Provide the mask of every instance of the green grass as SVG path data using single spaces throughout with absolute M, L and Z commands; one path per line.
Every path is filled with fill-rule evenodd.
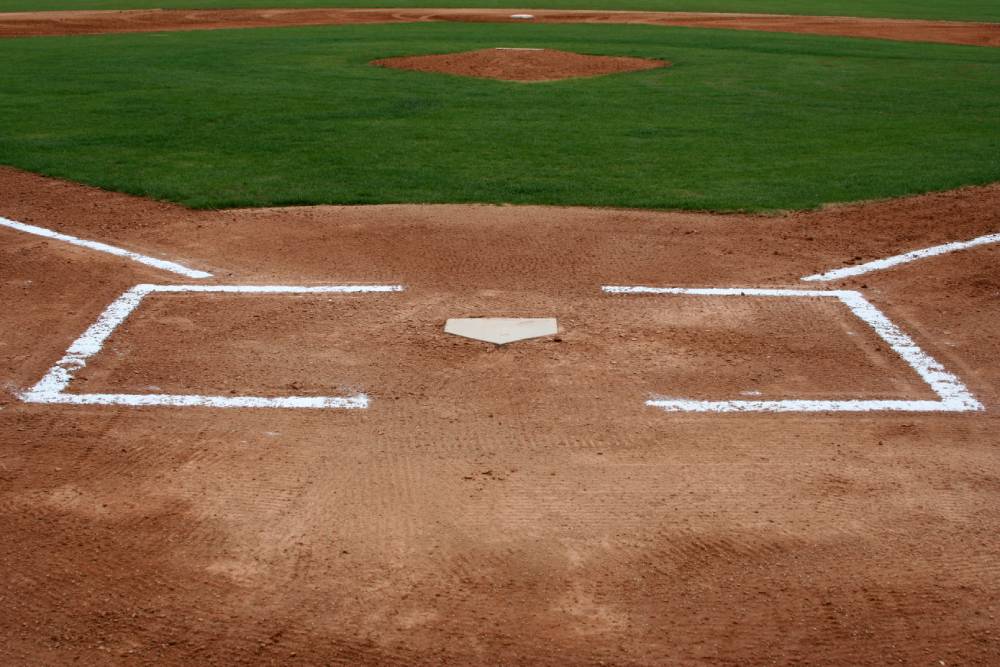
M 464 24 L 408 24 L 0 40 L 0 162 L 108 188 L 203 207 L 330 203 L 425 202 L 503 202 L 729 210 L 807 209 L 828 202 L 878 198 L 1000 180 L 1000 50 L 789 35 L 637 26 Z M 499 45 L 549 47 L 584 52 L 665 58 L 676 63 L 671 68 L 589 79 L 523 84 L 382 69 L 366 64 L 374 58 L 404 54 L 461 51 Z
M 773 13 L 923 19 L 979 21 L 1000 21 L 1000 3 L 995 0 L 534 0 L 245 0 L 0 0 L 0 12 L 78 9 L 195 8 L 308 7 L 445 7 L 591 9 Z

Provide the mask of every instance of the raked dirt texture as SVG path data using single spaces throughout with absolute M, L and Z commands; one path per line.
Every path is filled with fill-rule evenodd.
M 997 25 L 883 19 L 544 12 L 528 26 L 487 10 L 279 10 L 0 14 L 0 163 L 0 238 L 0 665 L 859 665 L 1000 665 L 1000 333 L 1000 145 Z M 987 19 L 992 9 L 980 3 L 814 1 L 795 5 L 813 11 Z M 543 335 L 502 345 L 448 333 L 450 320 L 543 319 Z M 593 57 L 654 59 L 670 67 L 543 81 L 498 81 L 497 73 L 592 74 Z M 788 2 L 636 0 L 636 6 L 791 10 Z M 381 58 L 447 55 L 450 71 L 405 71 L 372 65 Z
M 774 217 L 540 207 L 444 206 L 311 207 L 201 212 L 3 169 L 0 176 L 5 212 L 14 219 L 204 268 L 228 285 L 400 284 L 405 290 L 378 294 L 151 293 L 74 376 L 69 393 L 326 396 L 363 391 L 370 401 L 364 410 L 30 404 L 20 399 L 117 297 L 138 283 L 185 282 L 127 259 L 0 227 L 0 370 L 0 507 L 4 507 L 2 655 L 10 664 L 595 664 L 996 664 L 999 481 L 998 244 L 984 245 L 836 282 L 829 289 L 857 290 L 964 384 L 984 409 L 975 412 L 715 414 L 664 412 L 646 401 L 670 396 L 698 400 L 885 399 L 933 402 L 935 394 L 904 360 L 838 300 L 606 294 L 601 285 L 817 288 L 799 278 L 833 267 L 986 234 L 1000 227 L 1000 190 L 993 186 Z M 558 317 L 559 334 L 500 347 L 443 333 L 448 317 Z

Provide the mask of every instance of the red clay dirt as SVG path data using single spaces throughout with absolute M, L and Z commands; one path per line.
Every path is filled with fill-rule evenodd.
M 0 14 L 0 37 L 10 37 L 263 27 L 435 21 L 510 22 L 516 10 L 464 9 L 234 9 L 230 10 L 154 10 L 32 12 Z M 533 14 L 535 22 L 556 23 L 623 23 L 800 33 L 1000 47 L 1000 23 L 987 23 L 755 14 L 608 11 L 524 10 Z
M 7 664 L 680 664 L 998 664 L 1000 628 L 1000 416 L 1000 246 L 985 246 L 830 285 L 860 290 L 968 386 L 987 410 L 968 414 L 671 415 L 643 405 L 649 395 L 927 398 L 923 384 L 847 311 L 830 302 L 603 295 L 601 284 L 802 287 L 798 277 L 854 262 L 1000 230 L 1000 185 L 774 217 L 516 206 L 337 206 L 197 212 L 0 168 L 0 215 L 215 271 L 214 284 L 402 283 L 404 293 L 322 297 L 151 295 L 75 380 L 70 391 L 318 394 L 363 389 L 373 400 L 364 411 L 239 410 L 28 405 L 18 399 L 118 294 L 139 282 L 176 283 L 178 278 L 128 261 L 0 228 L 0 591 L 0 662 Z M 442 333 L 445 317 L 558 316 L 561 334 L 499 348 Z
M 589 77 L 666 67 L 670 64 L 666 61 L 632 57 L 595 56 L 551 49 L 492 48 L 466 52 L 434 55 L 398 57 L 376 60 L 371 63 L 376 66 L 432 73 L 513 81 L 549 81 L 581 77 Z

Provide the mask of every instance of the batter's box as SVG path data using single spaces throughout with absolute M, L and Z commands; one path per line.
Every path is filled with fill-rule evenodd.
M 826 291 L 810 290 L 742 288 L 688 288 L 633 286 L 604 286 L 603 291 L 610 294 L 629 295 L 682 295 L 731 298 L 818 298 L 839 300 L 858 318 L 864 322 L 923 379 L 940 400 L 697 400 L 675 397 L 656 397 L 647 401 L 646 405 L 673 412 L 860 412 L 883 411 L 926 412 L 959 412 L 983 410 L 983 406 L 969 391 L 960 380 L 924 351 L 877 308 L 856 291 L 840 290 Z
M 366 394 L 355 394 L 342 396 L 293 396 L 275 397 L 253 396 L 223 396 L 178 394 L 71 393 L 67 390 L 75 374 L 87 364 L 87 360 L 99 352 L 105 342 L 139 305 L 146 296 L 152 293 L 210 293 L 280 295 L 289 294 L 349 294 L 398 292 L 404 289 L 398 285 L 259 286 L 229 285 L 161 285 L 141 284 L 127 291 L 109 306 L 101 315 L 68 349 L 65 354 L 34 387 L 20 395 L 23 401 L 33 403 L 89 405 L 164 406 L 198 406 L 220 408 L 297 408 L 320 409 L 326 408 L 357 409 L 368 408 L 369 400 Z

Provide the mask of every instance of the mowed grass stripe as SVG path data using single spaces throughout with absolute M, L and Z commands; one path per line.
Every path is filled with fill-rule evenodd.
M 887 197 L 995 181 L 1000 178 L 1000 51 L 980 48 L 643 26 L 560 25 L 414 24 L 243 30 L 0 41 L 0 125 L 0 162 L 103 187 L 204 208 L 295 204 L 411 202 L 496 202 L 756 211 L 815 207 L 823 203 Z M 550 47 L 585 53 L 663 58 L 675 64 L 670 68 L 588 79 L 525 84 L 380 69 L 366 64 L 372 59 L 399 55 L 463 51 L 494 46 Z
M 337 7 L 382 8 L 430 7 L 439 8 L 500 8 L 523 9 L 527 7 L 558 9 L 673 11 L 756 13 L 970 21 L 991 22 L 1000 21 L 1000 5 L 994 0 L 820 0 L 615 0 L 546 0 L 532 3 L 519 0 L 436 0 L 432 2 L 421 0 L 0 0 L 0 12 L 97 9 L 110 10 L 163 8 L 168 9 Z

